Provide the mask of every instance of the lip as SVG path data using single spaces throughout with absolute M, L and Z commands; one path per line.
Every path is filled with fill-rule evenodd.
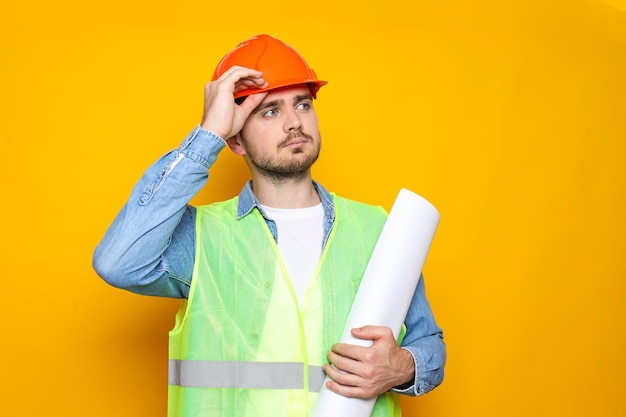
M 302 137 L 293 140 L 284 145 L 284 147 L 289 148 L 293 148 L 301 146 L 306 144 L 309 141 L 305 138 L 302 138 Z

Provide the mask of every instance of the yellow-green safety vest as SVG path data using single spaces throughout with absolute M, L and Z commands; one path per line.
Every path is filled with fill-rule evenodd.
M 312 409 L 324 379 L 323 364 L 328 362 L 326 355 L 332 344 L 339 341 L 353 301 L 368 262 L 386 218 L 385 210 L 333 195 L 336 213 L 336 218 L 316 270 L 300 303 L 292 285 L 282 257 L 271 233 L 258 209 L 240 219 L 236 219 L 238 198 L 197 208 L 196 221 L 196 250 L 193 277 L 188 299 L 183 300 L 169 339 L 168 417 L 306 417 Z M 400 405 L 396 393 L 387 393 L 378 397 L 371 415 L 378 417 L 396 417 L 400 415 Z

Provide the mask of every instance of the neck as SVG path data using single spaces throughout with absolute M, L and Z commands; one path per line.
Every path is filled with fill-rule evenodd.
M 261 204 L 269 207 L 278 208 L 303 208 L 315 206 L 321 202 L 318 194 L 313 185 L 310 173 L 299 178 L 291 178 L 280 181 L 269 180 L 259 175 L 253 175 L 252 187 L 255 195 Z

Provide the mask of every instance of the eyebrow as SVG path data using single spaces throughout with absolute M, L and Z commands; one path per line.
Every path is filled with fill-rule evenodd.
M 302 95 L 299 95 L 295 96 L 293 102 L 294 104 L 301 101 L 306 100 L 312 100 L 312 95 L 310 94 L 306 94 Z
M 263 110 L 267 108 L 278 106 L 284 104 L 284 100 L 280 99 L 282 100 L 275 100 L 265 103 L 263 103 L 256 107 L 251 113 L 252 114 L 256 114 Z
M 261 104 L 254 109 L 250 114 L 256 114 L 267 108 L 279 106 L 285 103 L 283 99 L 279 99 L 277 100 L 273 100 L 266 103 Z M 297 103 L 304 100 L 312 100 L 312 94 L 304 94 L 302 95 L 296 95 L 293 100 L 293 104 Z

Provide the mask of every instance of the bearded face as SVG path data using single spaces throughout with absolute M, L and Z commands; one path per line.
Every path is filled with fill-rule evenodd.
M 282 181 L 286 179 L 299 178 L 309 175 L 311 166 L 318 158 L 321 146 L 321 139 L 316 114 L 313 108 L 311 94 L 306 86 L 297 86 L 274 91 L 267 95 L 264 100 L 250 115 L 238 136 L 238 140 L 250 169 L 273 181 Z
M 246 151 L 247 160 L 251 167 L 267 178 L 273 180 L 297 179 L 308 174 L 309 171 L 314 162 L 318 159 L 321 147 L 321 139 L 319 135 L 317 141 L 310 135 L 303 132 L 300 129 L 290 134 L 275 146 L 274 151 L 255 146 L 247 141 L 245 137 L 241 135 L 242 145 Z

